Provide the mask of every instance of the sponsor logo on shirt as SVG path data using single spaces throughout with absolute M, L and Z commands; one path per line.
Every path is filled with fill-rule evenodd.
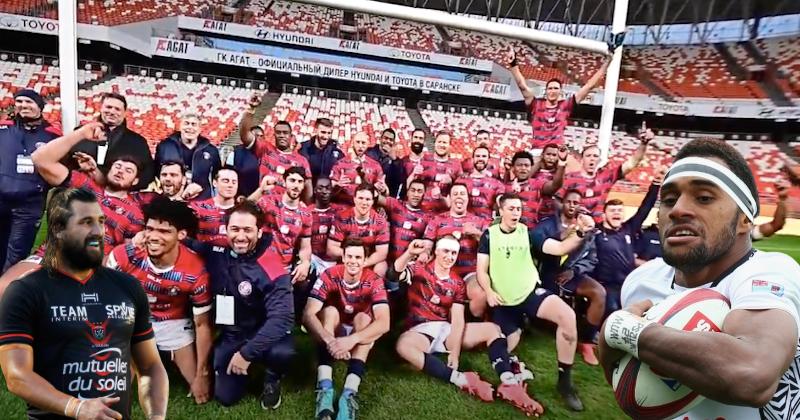
M 752 284 L 751 288 L 752 292 L 761 293 L 765 292 L 770 293 L 778 297 L 782 297 L 784 294 L 784 286 L 764 280 L 752 280 Z

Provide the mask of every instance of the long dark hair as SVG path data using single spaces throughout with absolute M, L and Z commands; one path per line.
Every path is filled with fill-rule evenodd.
M 47 234 L 45 241 L 46 250 L 42 262 L 42 266 L 49 271 L 55 271 L 60 265 L 58 259 L 59 252 L 61 245 L 57 234 L 64 230 L 73 214 L 71 206 L 72 202 L 77 201 L 87 203 L 97 203 L 97 198 L 94 193 L 89 190 L 81 188 L 67 188 L 54 190 L 48 203 L 46 213 L 48 225 Z

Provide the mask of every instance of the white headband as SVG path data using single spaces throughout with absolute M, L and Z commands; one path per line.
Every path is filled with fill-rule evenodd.
M 458 241 L 452 238 L 445 237 L 438 240 L 436 244 L 436 250 L 443 249 L 458 252 L 460 251 L 460 245 Z
M 669 170 L 663 183 L 665 185 L 675 181 L 680 178 L 689 177 L 695 177 L 702 178 L 715 184 L 733 199 L 736 204 L 745 214 L 752 223 L 759 212 L 759 208 L 757 197 L 754 197 L 745 183 L 728 168 L 710 159 L 698 157 L 688 157 L 675 162 Z

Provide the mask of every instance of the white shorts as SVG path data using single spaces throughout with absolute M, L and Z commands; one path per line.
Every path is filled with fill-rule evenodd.
M 321 275 L 325 270 L 335 265 L 336 263 L 335 261 L 333 262 L 322 259 L 322 258 L 312 254 L 311 259 L 311 265 L 312 269 L 316 272 L 317 276 Z
M 477 272 L 473 272 L 466 274 L 463 278 L 465 284 L 470 282 L 473 280 L 477 279 Z
M 346 337 L 352 334 L 354 330 L 354 326 L 346 324 L 340 324 L 336 332 L 335 336 L 338 337 Z
M 445 345 L 445 343 L 451 332 L 451 323 L 444 321 L 432 321 L 416 325 L 409 330 L 425 335 L 431 339 L 431 343 L 428 350 L 428 353 L 449 353 Z
M 158 350 L 163 351 L 175 351 L 193 343 L 195 339 L 195 335 L 193 321 L 187 318 L 187 319 L 170 320 L 154 322 L 152 324 Z

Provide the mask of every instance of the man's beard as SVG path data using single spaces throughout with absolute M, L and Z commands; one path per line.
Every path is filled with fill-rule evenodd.
M 76 270 L 85 270 L 98 268 L 102 264 L 103 254 L 102 250 L 104 242 L 102 237 L 95 237 L 89 236 L 83 241 L 64 240 L 61 245 L 61 253 L 63 258 L 68 266 Z M 88 251 L 88 242 L 94 240 L 99 241 L 100 247 L 100 252 L 96 254 Z
M 728 226 L 728 229 L 724 229 L 716 238 L 716 244 L 712 249 L 704 243 L 694 248 L 690 249 L 688 253 L 680 255 L 672 255 L 662 246 L 662 252 L 664 261 L 669 265 L 684 273 L 695 273 L 722 258 L 734 245 L 736 238 L 736 229 L 738 222 L 738 214 Z M 665 238 L 661 238 L 663 244 Z
M 107 187 L 109 191 L 117 192 L 120 191 L 129 191 L 132 186 L 124 186 L 121 184 L 113 180 L 109 177 L 107 180 Z
M 424 144 L 422 143 L 411 143 L 410 148 L 413 153 L 418 155 L 422 153 L 424 149 Z
M 291 142 L 289 141 L 276 140 L 276 147 L 279 151 L 286 152 L 290 150 L 291 148 Z
M 181 189 L 178 185 L 169 183 L 170 184 L 162 184 L 162 192 L 166 195 L 171 197 L 177 195 L 181 192 Z

